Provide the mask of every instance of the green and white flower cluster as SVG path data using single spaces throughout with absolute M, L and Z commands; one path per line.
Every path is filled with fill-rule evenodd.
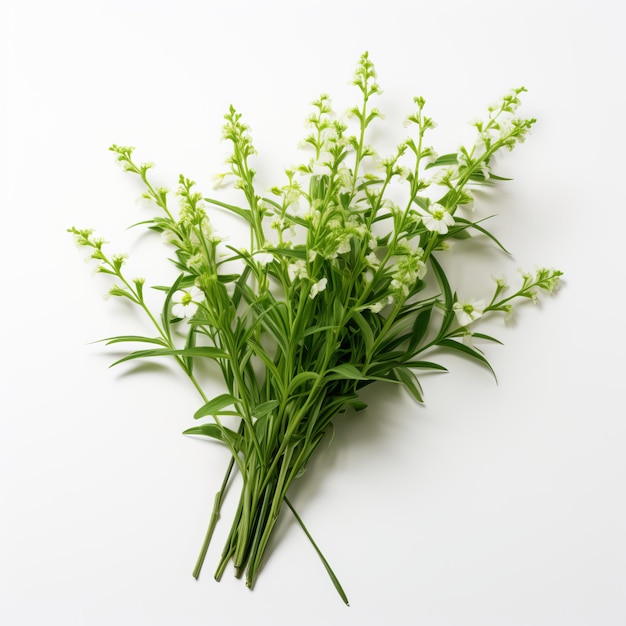
M 503 180 L 492 171 L 493 156 L 522 142 L 535 121 L 516 115 L 524 88 L 516 89 L 488 109 L 486 118 L 475 122 L 476 142 L 440 157 L 426 141 L 435 123 L 426 115 L 424 98 L 414 98 L 415 107 L 404 123 L 409 134 L 392 155 L 382 158 L 367 141 L 369 128 L 383 117 L 372 102 L 380 91 L 373 64 L 366 52 L 358 63 L 353 81 L 361 100 L 343 120 L 335 114 L 328 94 L 315 99 L 302 146 L 308 153 L 303 162 L 286 170 L 284 182 L 263 194 L 256 186 L 253 164 L 256 153 L 248 127 L 232 106 L 226 115 L 223 136 L 233 147 L 225 171 L 217 176 L 218 185 L 233 183 L 242 195 L 241 205 L 203 196 L 190 179 L 180 176 L 176 193 L 178 209 L 172 207 L 172 193 L 152 185 L 148 175 L 153 164 L 137 164 L 131 148 L 114 145 L 111 149 L 125 170 L 139 176 L 145 186 L 145 196 L 160 212 L 143 224 L 161 234 L 179 274 L 172 285 L 155 287 L 163 293 L 159 312 L 151 309 L 144 299 L 144 280 L 126 278 L 123 255 L 106 256 L 104 242 L 88 230 L 71 229 L 80 245 L 89 248 L 101 272 L 116 277 L 110 294 L 126 298 L 143 309 L 156 334 L 112 337 L 108 343 L 143 343 L 150 347 L 130 352 L 117 362 L 164 356 L 174 358 L 199 392 L 202 403 L 194 417 L 211 419 L 185 431 L 218 440 L 230 450 L 232 459 L 215 500 L 215 509 L 194 575 L 198 576 L 232 472 L 239 471 L 243 486 L 234 521 L 216 573 L 218 580 L 231 560 L 238 576 L 245 574 L 248 586 L 253 587 L 279 514 L 286 504 L 307 533 L 344 601 L 344 591 L 287 498 L 291 483 L 300 476 L 339 413 L 366 408 L 358 392 L 370 383 L 402 385 L 421 403 L 423 396 L 417 372 L 446 369 L 426 356 L 439 350 L 455 351 L 490 367 L 483 353 L 466 340 L 480 319 L 495 313 L 509 314 L 515 301 L 555 289 L 562 272 L 546 268 L 523 274 L 521 284 L 513 290 L 499 277 L 491 299 L 459 300 L 440 262 L 451 240 L 461 242 L 476 235 L 503 247 L 480 221 L 468 218 L 475 200 L 471 189 Z M 229 245 L 216 234 L 213 224 L 221 210 L 237 215 L 250 231 L 249 248 Z M 200 358 L 215 361 L 223 377 L 224 393 L 209 399 L 195 367 Z M 482 333 L 475 334 L 484 340 L 496 340 Z

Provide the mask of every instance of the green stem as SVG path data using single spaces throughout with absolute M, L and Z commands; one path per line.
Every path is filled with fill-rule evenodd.
M 349 607 L 349 602 L 346 594 L 343 588 L 333 570 L 316 543 L 288 498 L 285 496 L 283 500 L 294 516 L 307 537 L 317 553 L 325 568 L 335 587 L 335 588 L 345 604 Z
M 216 526 L 220 516 L 220 512 L 227 486 L 234 464 L 234 457 L 231 456 L 229 464 L 220 489 L 216 494 L 209 524 L 197 561 L 192 574 L 195 579 L 198 579 L 201 570 Z

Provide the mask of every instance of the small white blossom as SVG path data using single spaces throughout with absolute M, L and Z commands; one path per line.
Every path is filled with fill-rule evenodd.
M 278 217 L 274 217 L 274 218 L 271 222 L 270 226 L 271 228 L 276 230 L 282 232 L 286 227 L 284 223 L 284 220 Z
M 391 289 L 397 292 L 402 292 L 406 298 L 409 294 L 409 285 L 405 281 L 398 279 L 393 279 L 391 282 Z
M 500 290 L 504 290 L 504 289 L 508 288 L 508 284 L 506 276 L 503 275 L 499 276 L 495 276 L 495 274 L 492 278 Z
M 423 150 L 422 157 L 427 165 L 428 164 L 433 163 L 437 160 L 439 156 L 437 152 L 431 147 L 428 147 Z
M 454 217 L 441 205 L 435 203 L 429 212 L 423 214 L 422 219 L 424 225 L 429 231 L 436 232 L 440 234 L 446 234 L 448 231 L 448 226 L 454 225 Z
M 464 207 L 462 208 L 473 212 L 475 208 L 475 201 L 474 196 L 470 190 L 464 190 L 458 202 L 459 206 Z
M 429 182 L 433 184 L 444 185 L 449 185 L 451 180 L 455 178 L 459 172 L 454 168 L 449 167 L 440 169 L 434 173 L 431 177 Z
M 376 268 L 380 265 L 380 261 L 375 252 L 372 252 L 366 256 L 365 259 L 370 267 Z
M 205 258 L 202 253 L 198 253 L 189 258 L 187 262 L 187 266 L 198 271 L 202 268 L 205 263 Z
M 172 311 L 175 316 L 179 318 L 190 318 L 196 311 L 200 302 L 203 300 L 204 296 L 201 290 L 196 287 L 192 287 L 189 289 L 178 290 L 173 296 L 172 299 L 173 304 Z
M 307 263 L 303 260 L 298 260 L 288 266 L 288 276 L 292 282 L 299 278 L 305 278 L 308 276 L 307 269 Z
M 390 305 L 394 303 L 394 298 L 390 295 L 385 299 L 368 306 L 367 308 L 374 313 L 379 313 L 385 306 Z
M 233 184 L 232 175 L 229 171 L 224 173 L 216 174 L 212 176 L 213 183 L 212 188 L 216 190 Z
M 317 209 L 312 207 L 304 213 L 302 217 L 308 221 L 310 221 L 313 226 L 317 226 L 321 219 L 321 212 Z
M 340 243 L 336 251 L 336 254 L 344 254 L 350 252 L 351 249 L 350 244 L 350 239 L 349 237 L 345 237 Z
M 327 285 L 327 278 L 323 278 L 319 280 L 319 281 L 312 285 L 311 290 L 310 288 L 309 296 L 311 299 L 315 298 L 318 293 L 325 290 Z
M 472 300 L 474 301 L 456 302 L 454 303 L 453 308 L 457 318 L 458 323 L 462 326 L 466 326 L 481 317 L 484 311 L 485 305 L 483 300 Z
M 457 152 L 457 163 L 459 168 L 464 168 L 469 166 L 469 157 L 467 151 L 463 146 Z

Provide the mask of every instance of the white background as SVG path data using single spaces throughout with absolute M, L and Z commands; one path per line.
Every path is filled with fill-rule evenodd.
M 1 9 L 1 178 L 0 622 L 9 626 L 41 625 L 360 624 L 612 626 L 626 625 L 626 551 L 623 287 L 625 48 L 618 2 L 568 0 L 405 2 L 336 1 L 288 2 L 8 0 Z M 219 142 L 223 114 L 231 102 L 243 112 L 254 133 L 260 182 L 280 183 L 282 167 L 295 161 L 309 101 L 328 90 L 340 111 L 358 95 L 347 84 L 361 52 L 369 50 L 385 92 L 377 104 L 387 116 L 378 136 L 399 139 L 414 95 L 425 95 L 429 114 L 440 124 L 431 138 L 439 152 L 452 151 L 471 133 L 467 124 L 510 87 L 527 86 L 522 112 L 539 120 L 527 143 L 500 159 L 498 173 L 516 178 L 491 194 L 477 211 L 499 213 L 491 226 L 515 256 L 510 260 L 486 247 L 476 266 L 462 265 L 458 289 L 482 289 L 491 275 L 542 265 L 561 267 L 566 277 L 558 295 L 519 309 L 514 325 L 496 322 L 489 327 L 506 345 L 485 348 L 500 380 L 470 363 L 447 357 L 450 374 L 423 377 L 427 406 L 417 406 L 405 395 L 379 387 L 367 394 L 371 409 L 339 420 L 332 446 L 323 448 L 292 498 L 344 585 L 352 605 L 344 608 L 301 530 L 285 515 L 269 560 L 253 593 L 227 572 L 219 585 L 212 578 L 237 494 L 232 491 L 200 581 L 190 576 L 227 457 L 217 446 L 181 436 L 199 403 L 181 374 L 167 367 L 106 369 L 116 353 L 90 341 L 109 335 L 148 331 L 142 320 L 116 301 L 101 298 L 110 284 L 84 263 L 65 230 L 68 226 L 92 227 L 130 257 L 153 284 L 163 280 L 160 266 L 149 261 L 152 241 L 124 228 L 147 217 L 136 182 L 119 170 L 107 148 L 113 142 L 137 146 L 137 158 L 157 162 L 156 180 L 173 188 L 182 171 L 209 193 L 227 147 Z

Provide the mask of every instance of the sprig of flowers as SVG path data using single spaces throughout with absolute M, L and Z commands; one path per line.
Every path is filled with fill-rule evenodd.
M 125 277 L 123 255 L 106 256 L 105 243 L 90 230 L 70 229 L 79 244 L 89 250 L 101 273 L 112 275 L 117 280 L 109 293 L 127 299 L 142 309 L 158 336 L 130 335 L 108 338 L 107 343 L 150 343 L 150 348 L 131 351 L 116 363 L 161 356 L 174 357 L 203 401 L 194 417 L 203 421 L 184 433 L 212 438 L 227 447 L 232 454 L 193 576 L 199 575 L 232 473 L 240 472 L 243 485 L 233 524 L 215 574 L 218 580 L 231 560 L 237 576 L 245 575 L 247 586 L 253 587 L 278 518 L 285 504 L 307 534 L 344 602 L 348 600 L 335 574 L 287 497 L 291 484 L 301 475 L 334 421 L 345 410 L 366 408 L 358 392 L 370 383 L 402 385 L 420 403 L 424 398 L 417 372 L 446 370 L 427 355 L 445 350 L 460 353 L 490 368 L 485 355 L 465 340 L 476 324 L 492 314 L 510 314 L 516 301 L 537 298 L 540 291 L 554 291 L 562 272 L 544 268 L 522 275 L 522 284 L 509 295 L 506 280 L 498 277 L 492 298 L 458 299 L 439 260 L 452 241 L 482 236 L 505 250 L 479 219 L 470 221 L 460 209 L 473 203 L 472 187 L 502 181 L 491 169 L 494 155 L 523 141 L 535 120 L 516 116 L 523 88 L 516 89 L 488 109 L 487 119 L 474 122 L 477 134 L 474 144 L 440 156 L 425 141 L 435 122 L 424 113 L 426 102 L 421 96 L 414 99 L 416 109 L 405 120 L 410 134 L 391 156 L 381 158 L 367 142 L 369 127 L 383 116 L 371 102 L 380 92 L 374 65 L 366 52 L 358 63 L 353 82 L 360 94 L 360 102 L 350 109 L 346 120 L 336 115 L 327 93 L 316 99 L 306 123 L 309 132 L 302 142 L 310 157 L 285 172 L 286 180 L 265 194 L 257 190 L 252 162 L 256 154 L 248 125 L 232 106 L 225 116 L 223 138 L 232 145 L 225 172 L 217 179 L 232 182 L 242 195 L 241 206 L 200 194 L 194 181 L 180 175 L 177 192 L 178 211 L 170 206 L 171 192 L 152 185 L 148 174 L 153 165 L 134 161 L 134 148 L 112 145 L 111 150 L 125 170 L 140 177 L 145 187 L 144 195 L 160 212 L 143 224 L 161 235 L 180 274 L 171 285 L 154 287 L 163 294 L 160 311 L 151 310 L 143 297 L 144 279 Z M 224 244 L 208 219 L 218 208 L 238 216 L 251 232 L 248 249 Z M 209 399 L 196 375 L 198 359 L 215 361 L 223 378 L 224 393 Z M 405 189 L 403 202 L 392 201 L 390 190 Z

